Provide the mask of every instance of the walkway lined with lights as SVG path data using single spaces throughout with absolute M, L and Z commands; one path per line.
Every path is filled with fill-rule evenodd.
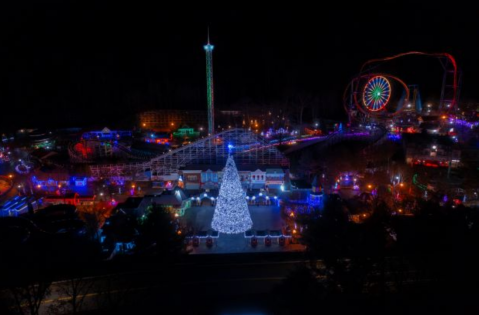
M 0 207 L 0 217 L 18 216 L 20 214 L 25 213 L 28 209 L 28 203 L 32 203 L 32 206 L 36 205 L 36 200 L 32 197 L 22 196 L 15 196 L 7 201 L 2 205 Z

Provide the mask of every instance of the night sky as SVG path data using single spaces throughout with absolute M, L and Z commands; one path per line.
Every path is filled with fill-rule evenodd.
M 159 6 L 144 6 L 131 2 L 127 7 L 111 1 L 108 5 L 98 1 L 61 1 L 25 2 L 0 7 L 0 102 L 1 106 L 0 129 L 31 127 L 52 127 L 98 125 L 119 126 L 132 122 L 134 113 L 142 110 L 167 108 L 206 109 L 204 45 L 209 24 L 214 53 L 216 105 L 217 109 L 238 108 L 245 102 L 272 104 L 283 101 L 296 92 L 328 98 L 328 105 L 339 109 L 332 114 L 340 114 L 342 90 L 364 61 L 411 50 L 434 52 L 448 52 L 454 55 L 463 71 L 462 100 L 479 100 L 479 46 L 478 11 L 466 7 L 456 8 L 437 5 L 411 4 L 395 1 L 380 6 L 365 5 L 334 10 L 276 6 L 270 10 L 243 9 L 237 10 L 198 9 L 178 10 L 165 10 Z M 435 58 L 412 57 L 389 65 L 387 70 L 399 76 L 409 84 L 419 84 L 424 100 L 433 101 L 439 97 L 443 71 Z

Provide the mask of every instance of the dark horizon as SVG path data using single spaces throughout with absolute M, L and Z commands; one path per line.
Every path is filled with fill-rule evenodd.
M 359 70 L 362 63 L 370 59 L 384 57 L 407 51 L 448 52 L 456 58 L 463 72 L 462 101 L 479 99 L 479 91 L 473 88 L 479 84 L 477 57 L 479 30 L 474 24 L 475 11 L 417 4 L 391 3 L 391 10 L 365 6 L 360 9 L 330 10 L 325 11 L 286 9 L 268 10 L 166 10 L 134 4 L 112 7 L 103 3 L 87 4 L 75 2 L 46 1 L 42 3 L 10 4 L 0 14 L 3 32 L 0 38 L 0 58 L 1 76 L 0 101 L 4 110 L 0 123 L 0 130 L 28 127 L 51 127 L 128 124 L 133 122 L 134 114 L 147 109 L 206 109 L 205 55 L 206 29 L 210 26 L 214 55 L 214 69 L 216 109 L 240 108 L 246 102 L 269 105 L 284 101 L 293 94 L 302 93 L 326 98 L 327 115 L 337 118 L 344 117 L 340 96 L 347 83 Z M 399 62 L 388 65 L 388 70 L 400 76 L 409 84 L 418 84 L 425 102 L 439 99 L 443 72 L 438 61 L 424 57 L 410 57 Z

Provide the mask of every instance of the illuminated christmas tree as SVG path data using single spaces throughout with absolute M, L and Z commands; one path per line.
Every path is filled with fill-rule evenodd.
M 230 155 L 227 161 L 219 192 L 212 223 L 212 228 L 217 231 L 228 234 L 236 234 L 244 232 L 252 228 L 252 222 L 248 208 L 245 192 L 242 188 L 239 175 L 234 161 L 232 156 Z

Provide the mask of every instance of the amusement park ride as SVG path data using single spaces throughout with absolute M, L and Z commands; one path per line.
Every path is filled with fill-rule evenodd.
M 386 58 L 369 60 L 363 64 L 358 74 L 348 85 L 344 93 L 344 106 L 350 118 L 350 123 L 354 120 L 360 123 L 375 123 L 386 124 L 392 128 L 397 128 L 399 132 L 410 130 L 414 131 L 414 125 L 418 125 L 423 116 L 431 115 L 429 110 L 423 113 L 418 87 L 407 83 L 391 73 L 377 71 L 379 66 L 389 61 L 413 55 L 438 59 L 444 71 L 441 95 L 438 111 L 441 116 L 453 114 L 457 107 L 457 102 L 459 95 L 459 71 L 455 60 L 450 54 L 441 53 L 408 52 Z M 126 164 L 94 165 L 90 166 L 93 179 L 109 178 L 147 180 L 160 180 L 164 176 L 177 173 L 179 169 L 189 164 L 223 164 L 229 154 L 229 146 L 234 147 L 235 158 L 238 164 L 271 165 L 288 165 L 289 161 L 276 147 L 276 143 L 260 136 L 249 130 L 235 128 L 217 133 L 211 131 L 207 137 L 155 157 L 148 157 L 136 163 Z M 330 143 L 356 135 L 355 133 L 338 131 L 331 135 L 314 135 L 304 140 Z M 205 46 L 207 57 L 211 58 L 212 46 Z M 210 78 L 211 64 L 208 63 L 208 78 Z M 379 128 L 381 136 L 385 134 L 385 128 Z M 212 85 L 208 85 L 208 91 L 212 93 Z M 214 117 L 209 110 L 210 120 Z
M 376 72 L 376 69 L 381 65 L 390 61 L 412 55 L 417 55 L 432 58 L 436 58 L 440 63 L 444 71 L 442 82 L 441 97 L 439 104 L 438 112 L 442 115 L 452 114 L 457 108 L 460 86 L 460 78 L 458 66 L 453 56 L 447 53 L 427 53 L 414 51 L 400 54 L 389 57 L 369 60 L 363 64 L 357 76 L 352 79 L 345 90 L 343 97 L 343 102 L 346 112 L 348 113 L 350 122 L 354 120 L 360 122 L 392 120 L 404 111 L 409 112 L 413 111 L 420 115 L 422 111 L 422 105 L 420 100 L 419 91 L 416 85 L 409 85 L 395 75 L 388 73 Z

